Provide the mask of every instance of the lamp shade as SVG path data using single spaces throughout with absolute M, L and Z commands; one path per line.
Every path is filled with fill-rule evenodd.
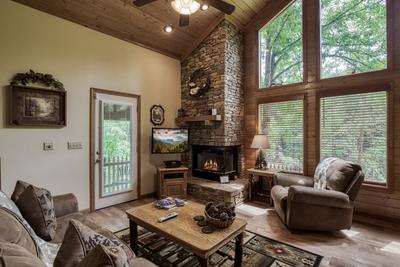
M 269 148 L 269 143 L 267 137 L 267 135 L 259 134 L 254 136 L 251 146 L 251 148 L 258 149 L 265 149 Z

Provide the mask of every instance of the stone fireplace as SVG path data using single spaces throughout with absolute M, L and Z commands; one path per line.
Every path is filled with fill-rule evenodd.
M 194 177 L 204 178 L 216 181 L 219 181 L 219 177 L 223 175 L 228 175 L 230 179 L 234 179 L 238 172 L 238 146 L 209 146 L 193 145 L 192 148 L 193 155 L 192 158 L 193 159 L 192 166 L 192 173 Z
M 248 181 L 244 179 L 243 137 L 244 113 L 243 64 L 243 36 L 240 30 L 227 20 L 223 20 L 181 64 L 182 70 L 182 82 L 181 107 L 183 111 L 183 118 L 191 118 L 190 122 L 181 118 L 177 121 L 186 121 L 184 125 L 179 125 L 189 128 L 189 142 L 191 146 L 191 152 L 182 155 L 182 162 L 191 168 L 191 176 L 188 181 L 188 193 L 200 200 L 209 201 L 210 199 L 237 203 L 242 202 L 247 196 Z M 200 96 L 194 96 L 190 94 L 190 77 L 197 69 L 203 69 L 210 79 L 210 88 Z M 212 109 L 216 109 L 220 120 L 209 121 L 192 118 L 203 118 L 209 116 Z M 230 175 L 230 184 L 219 184 L 220 175 Z

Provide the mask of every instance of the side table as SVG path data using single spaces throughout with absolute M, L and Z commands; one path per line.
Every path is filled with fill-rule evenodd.
M 256 199 L 261 199 L 267 203 L 271 203 L 271 190 L 274 185 L 274 174 L 280 170 L 268 169 L 258 169 L 252 168 L 246 170 L 248 175 L 249 183 L 249 200 Z

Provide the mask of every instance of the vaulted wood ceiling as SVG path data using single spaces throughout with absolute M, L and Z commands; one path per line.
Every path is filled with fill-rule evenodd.
M 179 17 L 178 13 L 174 11 L 170 5 L 170 0 L 159 0 L 140 8 L 133 5 L 131 0 L 19 0 L 12 0 L 14 1 L 65 19 L 129 42 L 142 46 L 178 59 L 185 58 L 211 31 L 224 17 L 240 28 L 244 28 L 247 24 L 270 0 L 225 0 L 235 5 L 236 9 L 232 15 L 228 16 L 211 7 L 205 12 L 199 11 L 190 16 L 190 25 L 186 27 L 179 27 Z M 167 24 L 171 24 L 175 27 L 173 33 L 169 34 L 163 33 L 162 28 Z

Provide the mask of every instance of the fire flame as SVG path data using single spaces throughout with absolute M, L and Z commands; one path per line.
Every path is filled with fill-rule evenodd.
M 215 161 L 211 159 L 207 160 L 206 160 L 203 167 L 204 169 L 213 171 L 217 171 L 219 170 L 219 166 L 217 162 L 218 161 Z

